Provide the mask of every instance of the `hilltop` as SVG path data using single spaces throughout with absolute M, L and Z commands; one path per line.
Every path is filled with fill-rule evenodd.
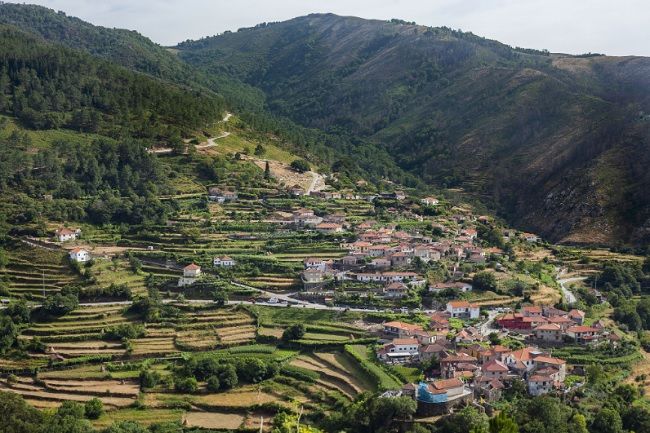
M 264 92 L 268 110 L 298 123 L 372 145 L 389 153 L 396 164 L 401 168 L 441 187 L 459 187 L 483 200 L 517 226 L 540 232 L 554 241 L 609 244 L 646 242 L 649 231 L 650 200 L 645 192 L 650 184 L 646 167 L 649 160 L 650 59 L 640 57 L 570 56 L 512 47 L 468 33 L 442 28 L 431 28 L 398 21 L 389 22 L 323 14 L 316 14 L 277 23 L 271 23 L 177 45 L 178 57 L 210 74 L 230 76 Z

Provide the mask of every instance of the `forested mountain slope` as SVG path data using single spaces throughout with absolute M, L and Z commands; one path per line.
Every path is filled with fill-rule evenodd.
M 41 41 L 31 35 L 11 27 L 0 26 L 0 112 L 15 116 L 28 127 L 36 129 L 48 129 L 65 128 L 114 136 L 126 134 L 138 138 L 147 138 L 157 140 L 185 135 L 217 119 L 224 110 L 223 101 L 211 95 L 203 95 L 199 92 L 185 90 L 156 80 L 82 53 Z
M 228 73 L 215 73 L 194 67 L 179 59 L 173 49 L 167 49 L 156 44 L 134 31 L 96 26 L 54 10 L 34 5 L 0 3 L 0 23 L 17 27 L 47 41 L 85 52 L 95 57 L 101 57 L 114 64 L 192 89 L 215 94 L 214 98 L 221 99 L 232 110 L 236 111 L 254 131 L 266 133 L 275 140 L 280 140 L 283 145 L 313 161 L 331 165 L 353 177 L 359 175 L 376 180 L 384 176 L 413 185 L 417 184 L 417 179 L 398 167 L 388 152 L 356 137 L 352 138 L 323 132 L 314 128 L 306 128 L 285 117 L 266 109 L 266 95 L 259 89 Z M 351 154 L 358 157 L 349 158 Z
M 555 241 L 596 242 L 647 242 L 650 232 L 650 176 L 645 168 L 650 161 L 650 59 L 637 57 L 572 56 L 512 48 L 497 42 L 445 28 L 429 28 L 406 23 L 374 21 L 325 14 L 302 17 L 178 45 L 179 57 L 213 75 L 230 75 L 264 91 L 269 109 L 303 125 L 370 142 L 389 152 L 399 166 L 441 186 L 461 187 L 481 197 L 517 225 L 540 232 Z

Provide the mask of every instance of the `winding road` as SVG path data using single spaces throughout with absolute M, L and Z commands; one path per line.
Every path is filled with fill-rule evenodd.
M 585 280 L 588 277 L 579 277 L 561 278 L 562 274 L 566 274 L 566 269 L 560 269 L 557 276 L 557 281 L 560 285 L 563 295 L 564 300 L 569 304 L 572 304 L 578 301 L 576 297 L 567 287 L 568 284 L 573 282 Z

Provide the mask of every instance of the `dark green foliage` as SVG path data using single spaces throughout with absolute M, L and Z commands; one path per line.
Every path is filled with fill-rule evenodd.
M 46 314 L 56 316 L 64 315 L 76 309 L 79 303 L 78 296 L 72 293 L 68 294 L 58 293 L 46 297 L 42 305 L 41 310 Z
M 360 394 L 353 403 L 343 407 L 341 411 L 331 414 L 325 423 L 327 427 L 327 431 L 343 431 L 354 433 L 384 433 L 396 431 L 397 420 L 408 420 L 415 414 L 416 408 L 416 403 L 411 397 L 382 398 L 378 396 L 372 396 L 368 394 Z
M 187 393 L 192 393 L 196 391 L 198 387 L 197 380 L 193 377 L 188 377 L 184 378 L 180 378 L 174 381 L 174 385 L 176 390 L 180 392 Z
M 473 289 L 478 290 L 486 290 L 495 291 L 497 287 L 496 277 L 493 272 L 483 271 L 475 274 L 472 280 Z
M 153 370 L 142 370 L 139 375 L 140 383 L 141 388 L 153 388 L 159 383 L 160 379 L 160 374 Z
M 85 412 L 85 416 L 89 419 L 98 419 L 102 415 L 104 411 L 103 404 L 101 400 L 97 398 L 93 398 L 85 403 L 84 406 Z
M 30 321 L 30 310 L 25 300 L 23 299 L 13 301 L 2 311 L 2 315 L 10 317 L 13 322 L 18 325 L 23 324 L 28 324 Z
M 222 288 L 221 290 L 217 290 L 213 292 L 213 299 L 214 303 L 218 306 L 224 306 L 228 301 L 228 294 L 225 289 Z
M 210 391 L 215 392 L 219 391 L 221 388 L 221 384 L 218 376 L 209 376 L 206 382 L 207 384 L 207 389 Z
M 292 161 L 290 165 L 292 169 L 300 173 L 302 173 L 306 172 L 310 170 L 310 166 L 308 162 L 304 160 L 300 159 L 299 159 Z
M 141 74 L 137 74 L 105 61 L 101 61 L 86 54 L 44 42 L 31 35 L 3 25 L 0 29 L 0 80 L 2 93 L 0 97 L 0 112 L 16 116 L 28 127 L 38 129 L 54 129 L 63 127 L 86 132 L 98 132 L 113 136 L 127 132 L 132 136 L 151 139 L 166 139 L 180 133 L 187 134 L 220 116 L 223 109 L 221 100 L 160 82 Z
M 22 397 L 14 393 L 6 392 L 0 392 L 0 411 L 3 415 L 0 418 L 0 430 L 4 433 L 34 433 L 40 431 L 39 427 L 43 419 L 42 413 L 25 402 Z
M 18 335 L 18 328 L 11 318 L 7 316 L 3 315 L 0 318 L 0 354 L 4 354 L 8 350 L 16 344 L 16 339 Z
M 106 334 L 106 338 L 111 339 L 115 339 L 119 340 L 124 339 L 131 339 L 138 338 L 144 336 L 145 332 L 143 325 L 137 325 L 130 323 L 123 323 L 118 325 L 114 326 L 108 330 Z
M 559 400 L 549 396 L 542 396 L 521 401 L 518 405 L 514 417 L 522 433 L 573 433 L 568 431 L 568 422 L 572 415 L 572 409 Z
M 448 417 L 445 417 L 439 420 L 436 425 L 438 429 L 438 431 L 446 433 L 464 433 L 483 432 L 487 430 L 488 426 L 488 417 L 484 414 L 480 413 L 476 408 L 470 406 L 459 411 Z
M 500 412 L 497 416 L 489 420 L 489 433 L 518 433 L 519 431 L 517 423 L 504 412 Z
M 300 323 L 296 324 L 293 324 L 284 330 L 282 337 L 282 341 L 291 341 L 301 339 L 304 335 L 306 331 L 304 324 Z
M 612 409 L 604 408 L 597 413 L 590 428 L 590 433 L 622 433 L 623 429 L 620 415 L 616 410 Z

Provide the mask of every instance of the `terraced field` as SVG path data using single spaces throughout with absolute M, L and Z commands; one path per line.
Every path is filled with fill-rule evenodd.
M 81 282 L 79 276 L 73 273 L 66 260 L 64 252 L 50 251 L 45 249 L 28 247 L 24 245 L 18 245 L 11 252 L 9 262 L 4 270 L 0 272 L 4 274 L 9 284 L 8 290 L 11 295 L 37 301 L 41 300 L 46 296 L 60 291 L 64 286 Z

